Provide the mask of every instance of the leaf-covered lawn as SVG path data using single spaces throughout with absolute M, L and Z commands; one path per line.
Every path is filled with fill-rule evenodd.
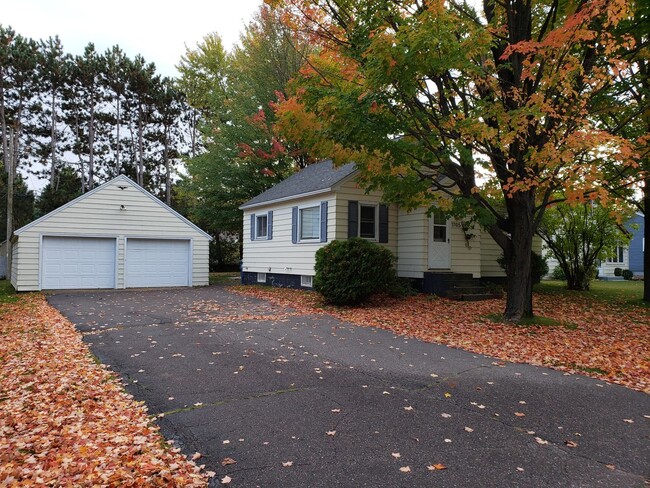
M 561 325 L 536 325 L 520 326 L 495 322 L 488 317 L 504 310 L 505 302 L 499 299 L 476 302 L 460 302 L 423 294 L 400 299 L 381 296 L 362 307 L 328 307 L 323 305 L 319 294 L 305 291 L 253 286 L 239 286 L 231 289 L 235 292 L 268 300 L 278 305 L 292 307 L 303 313 L 329 313 L 343 320 L 362 326 L 374 326 L 390 330 L 394 333 L 452 346 L 510 361 L 548 366 L 567 371 L 584 374 L 650 393 L 650 313 L 647 308 L 627 305 L 622 308 L 578 294 L 534 294 L 534 313 Z
M 207 478 L 196 465 L 181 454 L 179 449 L 169 447 L 148 417 L 146 407 L 124 391 L 115 375 L 93 360 L 91 354 L 72 324 L 46 303 L 42 294 L 32 294 L 21 297 L 17 302 L 2 304 L 0 321 L 0 486 L 205 486 Z

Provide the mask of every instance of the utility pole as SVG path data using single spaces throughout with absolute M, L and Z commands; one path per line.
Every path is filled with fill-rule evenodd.
M 7 254 L 6 259 L 6 267 L 7 265 L 6 276 L 7 280 L 10 281 L 11 277 L 12 261 L 12 245 L 11 240 L 13 232 L 13 210 L 14 188 L 14 173 L 15 169 L 14 160 L 14 136 L 13 129 L 9 129 L 9 135 L 8 154 L 5 154 L 5 168 L 8 174 L 7 183 L 7 201 L 6 232 L 6 250 Z

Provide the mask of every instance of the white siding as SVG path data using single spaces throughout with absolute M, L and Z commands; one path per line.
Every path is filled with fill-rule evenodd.
M 257 272 L 314 276 L 315 255 L 316 251 L 328 243 L 312 242 L 292 243 L 292 207 L 299 207 L 317 205 L 324 201 L 328 201 L 328 213 L 327 234 L 328 242 L 334 241 L 335 229 L 335 216 L 337 212 L 337 204 L 333 193 L 327 193 L 321 195 L 253 208 L 244 211 L 243 232 L 243 259 L 242 270 L 246 272 Z M 251 240 L 250 220 L 252 214 L 261 215 L 273 210 L 272 239 L 265 239 Z
M 299 207 L 317 205 L 324 201 L 328 202 L 327 242 L 348 238 L 348 201 L 358 201 L 364 203 L 376 204 L 381 202 L 381 195 L 378 191 L 366 195 L 362 189 L 357 188 L 354 181 L 344 182 L 332 192 L 274 204 L 260 206 L 245 210 L 243 219 L 243 261 L 242 270 L 246 272 L 257 272 L 314 276 L 315 252 L 328 243 L 291 243 L 291 233 L 292 207 Z M 271 240 L 263 239 L 250 241 L 251 214 L 263 214 L 273 210 L 273 232 Z M 389 242 L 385 245 L 397 256 L 397 206 L 389 206 Z
M 17 275 L 18 263 L 19 247 L 18 240 L 12 244 L 11 254 L 12 252 L 11 263 L 11 274 L 10 281 L 13 287 L 18 291 L 17 284 Z
M 629 250 L 626 246 L 623 251 L 623 262 L 608 262 L 605 260 L 602 261 L 598 269 L 598 278 L 615 278 L 615 269 L 618 268 L 625 270 L 629 268 Z
M 117 237 L 118 243 L 117 263 L 117 288 L 124 288 L 124 245 L 126 237 L 165 238 L 175 237 L 192 239 L 192 286 L 208 285 L 208 240 L 204 235 L 124 180 L 117 179 L 105 185 L 96 192 L 85 197 L 66 208 L 55 212 L 22 232 L 18 237 L 18 255 L 13 264 L 17 267 L 16 272 L 12 273 L 16 280 L 14 287 L 19 291 L 39 290 L 40 246 L 42 235 L 67 236 Z
M 400 209 L 398 216 L 398 276 L 409 278 L 423 278 L 428 265 L 428 243 L 429 223 L 425 208 L 419 208 L 409 213 Z
M 366 194 L 365 190 L 358 187 L 355 180 L 351 179 L 343 182 L 336 188 L 336 227 L 335 231 L 336 239 L 348 239 L 348 201 L 356 201 L 367 204 L 378 204 L 382 202 L 382 193 L 377 191 L 370 192 Z M 398 223 L 398 209 L 396 205 L 390 205 L 388 212 L 388 243 L 380 244 L 386 247 L 397 257 L 398 239 L 397 241 Z

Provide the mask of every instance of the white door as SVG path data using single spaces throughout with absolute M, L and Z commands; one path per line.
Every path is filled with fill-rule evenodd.
M 428 267 L 431 269 L 450 269 L 450 238 L 451 232 L 450 221 L 446 220 L 444 213 L 436 209 L 432 214 L 429 221 Z
M 64 237 L 44 236 L 42 240 L 42 248 L 41 289 L 80 289 L 103 288 L 115 288 L 115 270 L 116 240 L 112 238 Z
M 190 270 L 191 248 L 189 240 L 164 239 L 142 239 L 128 238 L 126 244 L 125 277 L 125 287 L 155 287 L 190 286 Z

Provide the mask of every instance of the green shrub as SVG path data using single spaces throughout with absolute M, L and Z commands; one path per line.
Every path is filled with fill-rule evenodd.
M 315 289 L 323 295 L 327 302 L 339 305 L 348 305 L 359 304 L 374 294 L 381 291 L 389 291 L 396 288 L 395 256 L 387 249 L 361 238 L 353 238 L 346 240 L 336 240 L 316 251 L 315 275 L 313 285 Z
M 531 251 L 531 271 L 532 283 L 539 283 L 543 277 L 547 274 L 549 270 L 547 262 L 545 258 L 539 254 L 538 255 L 535 251 Z M 500 258 L 497 259 L 498 264 L 505 270 L 506 268 L 506 261 L 503 253 Z
M 622 268 L 616 267 L 614 270 L 614 276 L 618 276 L 617 277 L 622 275 Z
M 551 279 L 557 280 L 566 281 L 566 276 L 563 269 L 558 265 L 554 269 L 551 275 Z
M 634 277 L 634 273 L 630 270 L 628 269 L 624 269 L 621 274 L 624 279 L 626 280 L 630 280 Z

